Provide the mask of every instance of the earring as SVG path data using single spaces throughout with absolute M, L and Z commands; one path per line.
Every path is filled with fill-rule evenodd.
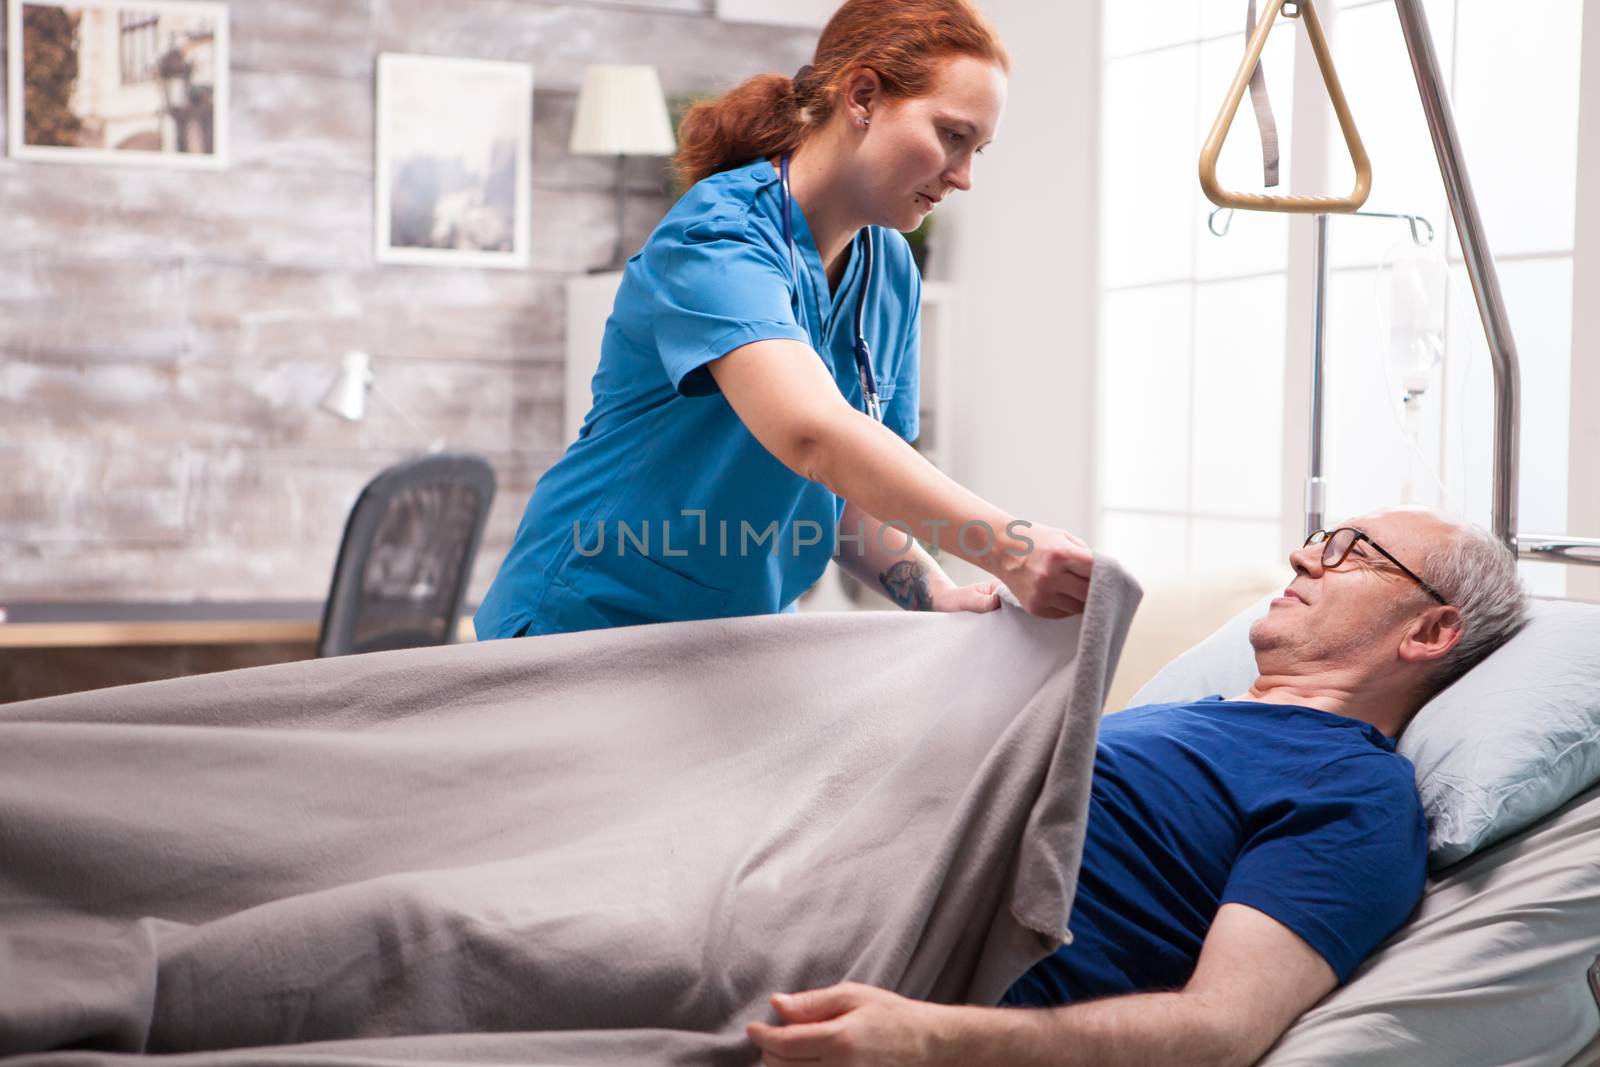
M 864 117 L 858 117 L 858 125 L 865 130 L 870 124 L 870 120 Z

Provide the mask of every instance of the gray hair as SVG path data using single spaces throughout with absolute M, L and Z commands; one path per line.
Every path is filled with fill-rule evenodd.
M 1439 516 L 1455 528 L 1456 535 L 1429 553 L 1423 565 L 1426 577 L 1461 614 L 1463 634 L 1425 681 L 1425 699 L 1429 699 L 1459 679 L 1521 629 L 1527 618 L 1528 598 L 1511 551 L 1485 528 Z

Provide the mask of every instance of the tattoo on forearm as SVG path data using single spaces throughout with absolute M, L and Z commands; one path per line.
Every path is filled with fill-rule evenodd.
M 905 610 L 932 611 L 932 601 L 924 566 L 914 560 L 901 560 L 879 575 L 880 582 L 892 600 Z

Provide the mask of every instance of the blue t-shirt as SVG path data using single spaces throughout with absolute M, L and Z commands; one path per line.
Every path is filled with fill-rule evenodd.
M 1193 973 L 1204 938 L 1221 904 L 1240 903 L 1261 911 L 1296 933 L 1326 960 L 1342 984 L 1371 950 L 1404 922 L 1420 898 L 1425 878 L 1427 831 L 1410 761 L 1396 754 L 1394 742 L 1368 723 L 1316 709 L 1209 697 L 1193 703 L 1143 706 L 1107 716 L 1101 723 L 1078 889 L 1069 921 L 1072 940 L 1029 970 L 1006 995 L 1004 1004 L 1050 1006 L 1107 995 L 1183 987 Z
M 705 364 L 756 340 L 786 338 L 810 344 L 828 366 L 847 401 L 861 409 L 861 391 L 854 355 L 856 305 L 865 289 L 861 242 L 873 241 L 873 271 L 864 324 L 887 426 L 908 442 L 917 438 L 920 277 L 905 239 L 894 230 L 871 226 L 857 234 L 839 287 L 831 293 L 813 236 L 798 203 L 792 207 L 799 276 L 791 270 L 775 170 L 765 159 L 703 179 L 683 196 L 626 266 L 591 384 L 594 401 L 575 441 L 536 485 L 513 543 L 474 620 L 480 639 L 685 619 L 770 613 L 784 610 L 819 578 L 831 556 L 844 500 L 787 469 L 754 438 L 719 391 Z

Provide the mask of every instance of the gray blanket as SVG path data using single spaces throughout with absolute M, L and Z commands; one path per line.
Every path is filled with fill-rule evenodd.
M 1085 618 L 1052 623 L 1007 605 L 992 615 L 795 615 L 686 623 L 379 654 L 254 669 L 0 707 L 0 1052 L 41 1063 L 112 1061 L 120 1053 L 195 1053 L 186 1063 L 335 1063 L 754 1064 L 744 1024 L 770 1015 L 767 994 L 857 980 L 933 1001 L 993 1003 L 1016 976 L 1064 941 L 1082 840 L 1098 712 L 1140 591 L 1111 561 L 1099 561 Z

